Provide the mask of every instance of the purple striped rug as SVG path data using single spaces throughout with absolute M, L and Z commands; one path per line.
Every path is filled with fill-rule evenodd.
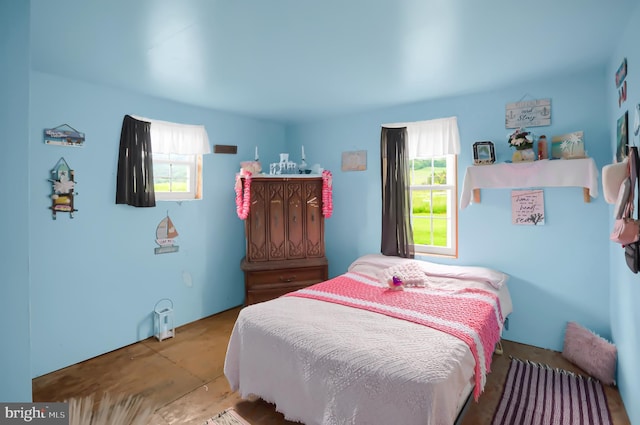
M 512 358 L 501 398 L 491 425 L 612 425 L 611 418 L 602 384 L 594 379 L 577 375 L 571 372 L 524 360 Z

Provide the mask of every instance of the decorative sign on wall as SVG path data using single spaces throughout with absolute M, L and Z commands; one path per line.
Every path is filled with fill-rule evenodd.
M 44 141 L 46 144 L 53 145 L 79 147 L 83 146 L 85 139 L 85 134 L 75 129 L 67 124 L 62 124 L 62 125 L 52 128 L 44 130 Z
M 179 235 L 167 212 L 167 216 L 161 220 L 156 229 L 156 242 L 160 247 L 155 248 L 155 254 L 160 254 L 177 252 L 180 246 L 174 245 L 174 239 Z
M 628 146 L 629 142 L 628 137 L 628 111 L 625 111 L 623 115 L 617 120 L 617 139 L 616 158 L 616 162 L 620 162 L 628 156 Z
M 551 124 L 551 99 L 539 99 L 541 100 L 522 101 L 514 103 L 506 104 L 505 127 L 508 128 L 528 127 L 543 126 L 547 126 Z
M 366 154 L 366 150 L 360 151 L 342 152 L 342 171 L 364 171 L 367 169 Z
M 540 189 L 536 190 L 512 190 L 512 224 L 521 225 L 544 225 L 544 203 L 543 190 Z
M 73 219 L 73 213 L 77 211 L 74 207 L 74 197 L 77 193 L 75 191 L 74 171 L 72 171 L 64 158 L 60 158 L 56 165 L 51 171 L 52 178 L 48 180 L 52 183 L 51 207 L 49 207 L 52 211 L 52 217 L 55 221 L 57 212 L 67 212 Z

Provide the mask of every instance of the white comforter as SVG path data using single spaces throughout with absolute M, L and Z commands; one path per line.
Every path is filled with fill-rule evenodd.
M 224 370 L 232 389 L 245 398 L 259 397 L 276 405 L 276 409 L 284 414 L 287 419 L 308 424 L 452 424 L 472 387 L 474 366 L 474 359 L 468 346 L 459 339 L 428 327 L 367 311 L 321 301 L 292 297 L 285 297 L 244 308 L 240 313 L 230 338 Z M 503 281 L 499 290 L 483 282 L 466 279 L 462 281 L 449 277 L 433 277 L 435 283 L 445 285 L 479 285 L 500 295 L 504 317 L 511 311 L 511 302 Z M 387 267 L 387 258 L 378 266 L 376 257 L 372 263 L 353 264 L 350 270 L 373 274 L 376 267 Z

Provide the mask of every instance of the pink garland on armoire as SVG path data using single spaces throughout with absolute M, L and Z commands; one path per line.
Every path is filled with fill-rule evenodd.
M 333 210 L 332 193 L 332 176 L 331 172 L 327 170 L 323 170 L 322 173 L 323 186 L 322 187 L 322 202 L 323 200 L 322 211 L 324 218 L 331 218 Z
M 249 214 L 250 200 L 250 190 L 252 174 L 250 171 L 243 170 L 236 175 L 236 182 L 235 186 L 236 198 L 236 208 L 238 217 L 243 220 L 246 220 Z M 245 177 L 244 193 L 243 193 L 242 177 Z

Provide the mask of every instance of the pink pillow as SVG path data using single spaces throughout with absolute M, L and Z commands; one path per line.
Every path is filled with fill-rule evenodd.
M 602 382 L 604 384 L 611 385 L 615 384 L 615 378 L 617 351 L 616 346 L 589 330 L 574 322 L 568 322 L 567 324 L 562 355 L 568 360 Z

